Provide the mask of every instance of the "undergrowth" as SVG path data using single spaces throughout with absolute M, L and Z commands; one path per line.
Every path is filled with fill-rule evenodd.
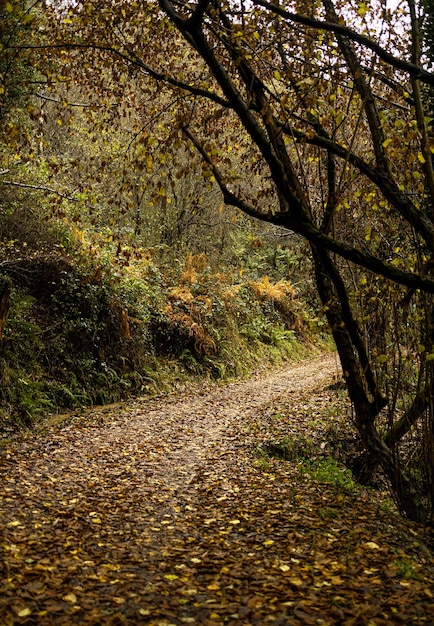
M 78 407 L 115 402 L 133 394 L 157 394 L 175 389 L 182 383 L 193 378 L 224 379 L 246 375 L 265 362 L 274 365 L 304 356 L 321 342 L 321 324 L 297 292 L 290 279 L 273 280 L 254 272 L 242 274 L 236 267 L 216 263 L 203 254 L 182 253 L 175 257 L 157 247 L 149 248 L 115 245 L 97 232 L 80 232 L 62 219 L 58 225 L 30 220 L 17 226 L 17 215 L 23 217 L 19 209 L 9 206 L 8 217 L 0 231 L 0 291 L 6 280 L 11 284 L 11 299 L 0 350 L 0 430 L 6 434 L 17 428 L 29 426 L 36 420 L 46 415 Z

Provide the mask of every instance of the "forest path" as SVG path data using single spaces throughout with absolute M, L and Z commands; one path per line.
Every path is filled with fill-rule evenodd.
M 151 624 L 155 625 L 186 624 L 432 624 L 434 619 L 434 562 L 419 528 L 405 523 L 392 511 L 380 511 L 380 500 L 350 485 L 316 481 L 303 457 L 287 462 L 255 456 L 254 447 L 282 435 L 300 443 L 316 432 L 319 447 L 326 443 L 322 424 L 338 417 L 340 402 L 326 388 L 340 374 L 335 356 L 325 356 L 244 381 L 155 400 L 142 399 L 114 408 L 99 409 L 11 443 L 1 449 L 0 518 L 4 530 L 1 542 L 0 624 Z
M 137 441 L 137 432 L 143 438 L 139 445 L 145 442 L 152 448 L 152 442 L 163 441 L 162 453 L 157 452 L 158 462 L 148 461 L 154 479 L 163 480 L 166 487 L 172 489 L 179 488 L 184 497 L 187 487 L 195 481 L 195 472 L 207 471 L 211 463 L 215 464 L 223 455 L 235 452 L 244 421 L 255 415 L 259 415 L 277 399 L 287 398 L 298 391 L 312 390 L 338 376 L 339 368 L 335 356 L 327 355 L 296 366 L 292 365 L 279 370 L 256 376 L 248 380 L 207 389 L 202 393 L 173 398 L 162 402 L 139 402 L 134 417 L 129 413 L 127 419 L 116 425 L 112 424 L 111 436 L 116 440 L 121 440 L 134 451 Z

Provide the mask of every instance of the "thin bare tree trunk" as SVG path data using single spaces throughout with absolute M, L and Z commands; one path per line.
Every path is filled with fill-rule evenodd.
M 2 341 L 4 329 L 6 322 L 10 304 L 10 299 L 11 289 L 10 285 L 7 281 L 3 287 L 2 291 L 0 293 L 0 342 Z

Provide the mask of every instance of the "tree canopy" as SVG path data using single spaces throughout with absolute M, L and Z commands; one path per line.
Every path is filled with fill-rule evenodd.
M 94 132 L 111 133 L 117 123 L 128 127 L 129 143 L 120 148 L 135 152 L 133 167 L 162 200 L 195 167 L 213 193 L 218 190 L 225 205 L 296 234 L 309 241 L 317 288 L 339 353 L 365 455 L 354 468 L 366 481 L 379 463 L 392 485 L 400 508 L 414 519 L 427 520 L 432 516 L 434 479 L 433 410 L 434 317 L 432 295 L 434 291 L 434 145 L 430 95 L 434 80 L 429 61 L 431 4 L 409 0 L 392 9 L 383 1 L 270 2 L 259 0 L 233 2 L 160 0 L 156 2 L 75 2 L 44 6 L 47 42 L 9 46 L 19 55 L 39 50 L 53 59 L 46 71 L 47 85 L 42 97 L 64 102 L 65 112 L 59 114 L 59 125 L 67 119 L 68 103 L 80 101 L 93 117 Z M 410 437 L 420 452 L 417 467 L 405 467 L 401 460 L 402 448 Z M 112 166 L 113 160 L 100 159 L 101 172 Z M 129 120 L 121 118 L 126 102 L 130 112 Z M 124 174 L 133 185 L 130 171 Z M 170 168 L 161 167 L 170 158 Z

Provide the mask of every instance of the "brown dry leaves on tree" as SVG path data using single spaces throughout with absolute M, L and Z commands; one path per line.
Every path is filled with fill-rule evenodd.
M 325 451 L 317 426 L 339 418 L 333 407 L 337 394 L 324 390 L 336 374 L 336 362 L 329 357 L 245 382 L 190 392 L 166 400 L 140 400 L 123 407 L 103 409 L 50 426 L 46 431 L 5 445 L 1 450 L 2 568 L 0 598 L 0 624 L 269 624 L 433 624 L 434 614 L 434 563 L 426 531 L 402 520 L 393 510 L 381 506 L 381 498 L 362 489 L 321 482 L 298 457 L 289 462 L 257 455 L 254 448 L 284 434 L 291 440 L 316 432 L 318 455 Z

